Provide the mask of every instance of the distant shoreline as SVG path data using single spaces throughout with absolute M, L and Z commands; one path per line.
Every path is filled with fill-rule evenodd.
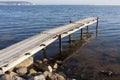
M 32 5 L 32 3 L 24 1 L 0 1 L 0 6 L 15 6 L 28 5 Z
M 104 6 L 108 6 L 109 8 L 109 6 L 120 7 L 120 5 L 40 5 L 42 4 L 38 5 L 34 4 L 30 5 L 1 5 L 0 3 L 0 6 L 100 6 L 100 7 Z

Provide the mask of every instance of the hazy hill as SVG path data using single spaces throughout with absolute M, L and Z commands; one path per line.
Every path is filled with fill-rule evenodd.
M 0 1 L 0 5 L 32 5 L 32 3 L 24 1 Z

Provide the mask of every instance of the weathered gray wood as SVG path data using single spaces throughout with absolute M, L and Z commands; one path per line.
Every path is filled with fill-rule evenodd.
M 8 47 L 2 50 L 0 50 L 0 67 L 3 71 L 4 72 L 14 67 L 18 64 L 25 60 L 26 59 L 33 55 L 47 46 L 56 40 L 57 40 L 59 35 L 61 35 L 61 39 L 62 38 L 71 34 L 85 27 L 86 26 L 90 25 L 97 22 L 97 18 L 95 17 L 90 17 L 92 18 L 88 18 L 84 19 L 74 22 L 71 23 L 66 25 L 51 29 L 44 31 L 36 35 L 22 41 Z M 29 53 L 29 55 L 27 55 L 25 54 Z

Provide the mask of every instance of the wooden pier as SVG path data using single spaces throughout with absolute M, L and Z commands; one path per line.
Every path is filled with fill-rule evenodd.
M 89 18 L 83 19 L 78 21 L 69 23 L 70 24 L 65 25 L 55 28 L 44 31 L 36 35 L 22 41 L 8 47 L 2 50 L 0 50 L 0 71 L 1 69 L 4 73 L 5 72 L 14 67 L 18 64 L 19 64 L 36 53 L 41 50 L 43 49 L 43 51 L 46 47 L 47 46 L 56 40 L 59 39 L 59 50 L 61 53 L 62 49 L 62 44 L 61 39 L 64 37 L 69 36 L 69 42 L 71 42 L 71 34 L 79 30 L 81 30 L 81 40 L 82 38 L 83 33 L 82 30 L 86 26 L 88 31 L 88 26 L 94 23 L 97 23 L 96 28 L 96 32 L 98 28 L 98 18 L 96 17 L 91 17 Z

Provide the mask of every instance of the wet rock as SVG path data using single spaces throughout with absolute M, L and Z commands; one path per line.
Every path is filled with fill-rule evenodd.
M 34 66 L 36 68 L 33 68 L 37 71 L 42 71 L 40 72 L 49 71 L 48 66 L 50 65 L 46 64 L 43 64 L 45 63 L 39 64 L 35 63 Z
M 35 62 L 39 65 L 43 63 L 41 60 L 38 60 Z
M 4 73 L 1 69 L 0 71 L 0 75 L 4 74 Z
M 45 58 L 43 60 L 44 63 L 48 62 L 48 60 L 49 59 Z
M 55 69 L 59 68 L 58 67 L 58 64 L 56 62 L 53 67 Z
M 58 80 L 65 80 L 65 78 L 63 76 L 58 74 Z
M 57 73 L 65 78 L 67 78 L 65 74 L 63 72 L 59 72 Z
M 62 65 L 64 63 L 62 61 L 58 60 L 56 62 L 58 65 Z
M 88 79 L 88 75 L 86 73 L 82 73 L 80 76 L 81 79 L 83 79 L 87 80 Z
M 10 76 L 13 77 L 18 75 L 14 72 L 10 72 Z
M 31 75 L 37 73 L 34 69 L 30 69 L 29 74 Z
M 73 79 L 71 80 L 75 80 L 77 79 Z
M 113 74 L 113 72 L 112 71 L 108 71 L 108 76 L 112 76 Z
M 51 66 L 49 64 L 48 68 L 49 72 L 52 72 L 53 70 Z
M 0 80 L 12 80 L 11 76 L 8 74 L 3 74 L 2 76 L 1 74 Z
M 55 73 L 54 72 L 50 78 L 52 80 L 66 80 L 62 75 Z
M 48 71 L 46 71 L 42 74 L 46 77 L 51 77 L 52 75 L 52 73 Z
M 33 64 L 34 62 L 33 57 L 32 56 L 28 58 L 19 64 L 15 66 L 17 67 L 19 67 L 23 66 L 27 67 Z
M 18 76 L 15 76 L 11 79 L 14 80 L 27 80 L 23 78 Z
M 50 79 L 53 80 L 57 80 L 57 74 L 52 74 L 52 76 L 50 76 Z
M 58 67 L 58 64 L 56 62 L 53 66 L 53 72 L 57 72 L 56 71 Z
M 113 72 L 111 71 L 107 71 L 101 70 L 100 73 L 100 75 L 109 76 L 109 77 L 113 75 Z
M 39 75 L 35 76 L 29 79 L 30 80 L 46 80 L 44 75 Z
M 27 67 L 22 66 L 16 69 L 17 74 L 21 76 L 26 74 L 28 71 L 27 72 Z

